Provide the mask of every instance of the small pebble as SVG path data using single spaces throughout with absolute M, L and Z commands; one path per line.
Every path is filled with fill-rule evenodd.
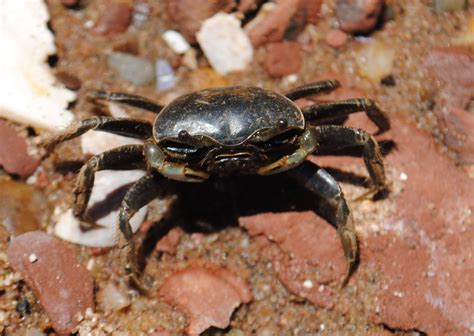
M 127 4 L 123 2 L 117 2 L 110 5 L 102 12 L 97 24 L 95 28 L 96 33 L 103 35 L 113 35 L 121 33 L 127 30 L 131 20 L 132 16 L 132 8 Z
M 62 71 L 57 71 L 56 76 L 65 86 L 67 88 L 71 90 L 76 91 L 80 89 L 82 84 L 80 80 L 75 76 L 66 72 Z
M 112 52 L 108 58 L 108 65 L 112 68 L 117 71 L 120 77 L 129 81 L 137 86 L 144 85 L 154 80 L 155 75 L 155 71 L 152 62 L 147 59 L 135 56 L 127 53 L 117 52 Z
M 378 83 L 384 78 L 392 73 L 396 54 L 395 50 L 391 46 L 380 40 L 371 39 L 359 52 L 359 54 L 356 59 L 360 74 Z
M 326 41 L 328 45 L 334 48 L 340 48 L 345 45 L 346 45 L 349 38 L 349 37 L 346 33 L 341 30 L 335 29 L 333 29 L 326 34 Z
M 176 77 L 174 71 L 172 67 L 166 59 L 158 59 L 156 62 L 156 90 L 159 92 L 167 90 L 175 86 L 176 82 Z
M 433 0 L 433 4 L 436 14 L 440 14 L 447 11 L 457 11 L 464 10 L 467 8 L 468 4 L 468 0 Z
M 30 254 L 28 258 L 29 262 L 32 263 L 36 262 L 38 259 L 37 255 L 33 253 L 34 254 Z
M 313 287 L 313 282 L 310 280 L 308 279 L 303 282 L 303 287 L 307 288 L 308 289 L 314 288 Z
M 400 180 L 402 181 L 406 181 L 408 179 L 408 175 L 406 173 L 402 172 L 401 174 L 400 172 Z
M 108 283 L 105 287 L 99 294 L 101 298 L 101 303 L 105 311 L 110 312 L 114 311 L 118 311 L 130 305 L 130 301 L 125 293 L 124 293 L 112 283 Z
M 186 40 L 179 32 L 172 30 L 167 30 L 162 36 L 165 41 L 172 50 L 177 54 L 184 54 L 187 50 L 191 49 L 189 44 Z
M 210 18 L 203 22 L 201 28 L 197 34 L 197 39 L 209 62 L 217 73 L 224 75 L 230 72 L 244 70 L 249 64 L 253 57 L 253 48 L 248 37 L 242 29 L 240 21 L 232 15 L 222 13 L 218 13 Z

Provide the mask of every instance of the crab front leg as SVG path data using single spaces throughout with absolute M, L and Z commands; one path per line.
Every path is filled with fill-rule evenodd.
M 358 241 L 354 227 L 353 220 L 341 189 L 339 185 L 331 175 L 323 169 L 311 162 L 307 161 L 287 173 L 295 179 L 298 183 L 317 195 L 323 198 L 336 209 L 335 220 L 335 225 L 337 229 L 347 263 L 347 272 L 342 284 L 344 286 L 347 282 L 355 267 L 358 254 Z
M 174 180 L 186 182 L 201 182 L 209 178 L 209 174 L 203 171 L 199 171 L 191 168 L 183 164 L 167 161 L 164 152 L 151 140 L 145 141 L 145 156 L 149 168 L 154 169 L 164 176 Z
M 316 150 L 318 146 L 318 135 L 316 129 L 310 126 L 305 130 L 300 139 L 300 147 L 294 152 L 290 154 L 285 156 L 278 160 L 266 166 L 259 168 L 257 172 L 260 175 L 267 175 L 279 173 L 290 169 L 299 165 L 305 160 L 307 156 Z

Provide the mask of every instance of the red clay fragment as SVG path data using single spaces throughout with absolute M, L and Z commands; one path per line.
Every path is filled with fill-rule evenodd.
M 446 106 L 450 106 L 465 109 L 474 93 L 474 52 L 463 48 L 439 48 L 431 51 L 428 55 L 424 64 L 430 75 L 436 79 L 435 83 L 440 84 L 438 88 L 444 101 Z
M 191 335 L 197 335 L 212 326 L 220 328 L 225 328 L 229 325 L 232 312 L 242 303 L 248 303 L 252 298 L 249 287 L 243 281 L 228 270 L 224 268 L 217 268 L 214 266 L 191 266 L 168 277 L 160 289 L 159 294 L 165 301 L 183 311 L 189 317 L 189 325 L 186 332 Z
M 67 335 L 71 333 L 79 322 L 80 316 L 84 316 L 86 308 L 94 308 L 93 280 L 90 274 L 78 261 L 75 253 L 59 240 L 41 231 L 34 231 L 18 236 L 10 245 L 7 252 L 9 262 L 13 269 L 21 274 L 28 286 L 32 289 L 51 321 L 53 327 L 58 334 Z
M 23 178 L 30 176 L 35 170 L 40 161 L 28 155 L 25 139 L 18 135 L 14 129 L 7 125 L 6 121 L 0 119 L 0 167 L 2 165 L 6 172 L 19 175 Z
M 444 109 L 440 114 L 441 122 L 443 126 L 444 136 L 444 144 L 457 154 L 457 162 L 461 164 L 474 164 L 474 116 L 466 111 L 458 108 L 453 107 Z
M 275 269 L 280 279 L 290 291 L 309 300 L 319 306 L 328 307 L 332 304 L 330 300 L 332 293 L 326 285 L 336 281 L 342 281 L 346 268 L 346 264 L 341 246 L 336 230 L 323 220 L 310 211 L 305 212 L 267 213 L 246 217 L 241 217 L 239 221 L 240 225 L 246 228 L 253 237 L 263 235 L 278 245 L 284 253 L 277 257 L 275 261 Z
M 294 39 L 301 30 L 309 23 L 315 24 L 319 18 L 319 13 L 322 2 L 321 0 L 281 0 L 276 3 L 276 8 L 266 15 L 260 22 L 256 22 L 248 33 L 249 38 L 253 46 L 256 48 L 270 42 L 280 42 L 285 38 L 290 39 Z

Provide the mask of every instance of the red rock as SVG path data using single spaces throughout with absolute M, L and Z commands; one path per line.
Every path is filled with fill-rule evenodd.
M 474 271 L 471 266 L 474 262 L 474 232 L 468 228 L 474 226 L 474 182 L 439 151 L 430 134 L 420 130 L 400 117 L 392 116 L 392 129 L 382 137 L 394 140 L 397 147 L 386 158 L 386 165 L 408 175 L 403 190 L 396 198 L 396 209 L 392 217 L 384 219 L 383 225 L 387 233 L 370 236 L 363 245 L 367 246 L 367 253 L 361 255 L 361 267 L 366 267 L 369 263 L 379 274 L 380 291 L 377 295 L 379 310 L 373 317 L 374 323 L 387 325 L 391 328 L 403 330 L 418 330 L 437 335 L 464 335 L 472 333 L 474 324 L 474 307 L 471 302 L 474 295 Z M 363 113 L 351 116 L 348 124 L 360 126 L 368 122 Z
M 228 13 L 236 7 L 236 0 L 166 0 L 166 7 L 168 15 L 173 24 L 180 33 L 191 43 L 195 43 L 196 39 L 195 35 L 200 28 L 202 22 L 213 15 L 219 12 L 224 12 Z
M 7 251 L 9 262 L 13 269 L 21 274 L 28 286 L 32 289 L 48 316 L 56 332 L 64 335 L 72 332 L 79 321 L 80 315 L 84 316 L 86 309 L 94 307 L 93 282 L 91 275 L 79 262 L 74 252 L 67 247 L 63 242 L 39 230 L 21 235 L 12 242 Z
M 444 134 L 444 144 L 457 154 L 457 161 L 461 164 L 474 164 L 474 116 L 466 111 L 458 108 L 453 107 L 444 109 L 443 110 L 440 115 L 442 127 Z
M 4 170 L 9 173 L 18 175 L 23 178 L 30 176 L 36 169 L 40 161 L 32 157 L 27 152 L 27 146 L 24 138 L 19 135 L 12 127 L 8 126 L 7 122 L 0 119 L 0 166 L 3 166 Z
M 124 32 L 127 30 L 132 18 L 132 8 L 128 4 L 121 2 L 117 2 L 110 5 L 102 12 L 100 17 L 95 27 L 95 32 L 99 34 L 109 36 L 119 34 Z
M 463 48 L 441 48 L 432 50 L 428 55 L 424 64 L 430 75 L 435 78 L 438 82 L 434 82 L 439 84 L 437 88 L 445 105 L 464 109 L 467 105 L 474 94 L 474 52 Z
M 286 34 L 292 35 L 293 38 L 307 23 L 314 23 L 317 21 L 321 4 L 321 0 L 282 0 L 277 3 L 276 8 L 267 15 L 251 29 L 248 34 L 253 46 L 256 48 L 270 42 L 277 42 L 282 41 Z M 287 31 L 291 27 L 291 31 Z
M 277 244 L 284 253 L 275 259 L 275 269 L 280 279 L 290 291 L 309 300 L 319 306 L 331 307 L 332 291 L 327 287 L 320 287 L 321 284 L 325 285 L 342 280 L 346 269 L 346 264 L 341 245 L 336 230 L 331 226 L 312 212 L 265 213 L 252 216 L 239 218 L 239 224 L 247 229 L 252 236 L 263 235 Z M 305 280 L 311 280 L 314 284 L 309 288 L 304 286 Z
M 189 317 L 189 324 L 187 331 L 189 334 L 196 335 L 213 326 L 220 328 L 225 328 L 229 325 L 231 315 L 234 309 L 242 303 L 248 303 L 251 299 L 251 292 L 247 285 L 240 279 L 226 269 L 213 266 L 191 266 L 168 277 L 160 289 L 159 294 L 165 301 L 183 311 Z
M 302 54 L 300 45 L 296 42 L 278 42 L 268 44 L 266 48 L 266 54 L 264 62 L 264 68 L 272 77 L 279 77 L 298 72 L 301 66 L 302 60 Z
M 336 0 L 336 15 L 340 25 L 340 29 L 349 33 L 368 32 L 374 28 L 377 22 L 383 7 L 384 1 L 382 0 Z
M 171 254 L 175 254 L 177 246 L 181 240 L 182 232 L 181 230 L 177 228 L 173 228 L 162 238 L 159 240 L 155 247 L 155 250 L 161 252 L 165 252 Z
M 333 29 L 326 34 L 326 41 L 328 45 L 334 48 L 340 48 L 346 44 L 349 38 L 349 37 L 346 33 L 342 31 L 337 29 Z

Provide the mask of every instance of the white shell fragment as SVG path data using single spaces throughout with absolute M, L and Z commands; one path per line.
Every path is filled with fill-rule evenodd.
M 145 175 L 145 172 L 141 170 L 119 171 L 114 171 L 106 170 L 95 173 L 95 182 L 88 208 L 89 213 L 100 227 L 94 228 L 87 231 L 82 231 L 79 226 L 80 224 L 79 220 L 73 216 L 71 208 L 60 214 L 54 231 L 55 235 L 67 241 L 85 246 L 102 247 L 112 246 L 116 244 L 117 240 L 116 223 L 118 216 L 118 210 L 122 198 L 129 185 Z M 136 232 L 145 218 L 147 211 L 146 205 L 134 215 L 130 221 L 133 232 Z
M 200 30 L 196 36 L 199 43 L 204 53 L 214 70 L 223 75 L 235 71 L 239 71 L 245 69 L 251 61 L 253 56 L 253 48 L 249 39 L 241 27 L 239 20 L 232 15 L 222 13 L 218 13 L 203 22 Z
M 53 34 L 46 28 L 49 17 L 44 0 L 19 1 L 15 0 L 1 0 L 0 5 L 0 40 L 2 44 L 2 51 L 0 55 L 0 116 L 17 122 L 52 131 L 67 127 L 73 121 L 73 114 L 67 110 L 68 104 L 76 98 L 75 93 L 67 89 L 54 78 L 46 62 L 49 55 L 53 55 L 56 51 Z
M 177 54 L 184 54 L 187 50 L 191 49 L 189 44 L 185 39 L 179 32 L 172 30 L 167 30 L 162 36 L 165 41 L 170 48 Z

